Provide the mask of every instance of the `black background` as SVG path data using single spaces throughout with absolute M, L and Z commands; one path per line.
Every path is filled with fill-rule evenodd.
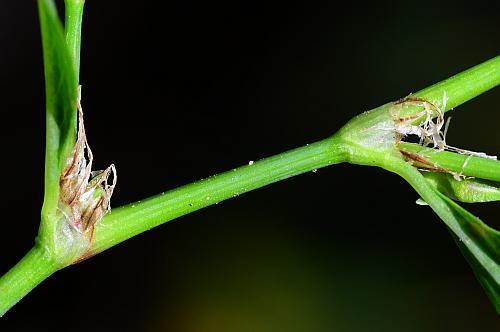
M 88 1 L 84 21 L 81 70 L 86 129 L 98 169 L 114 162 L 120 177 L 111 205 L 118 206 L 329 136 L 356 114 L 418 90 L 494 56 L 500 52 L 500 10 L 477 2 L 414 2 L 370 5 L 304 2 L 200 1 Z M 121 244 L 87 261 L 59 272 L 41 284 L 0 320 L 0 331 L 155 331 L 192 332 L 229 331 L 493 331 L 499 327 L 499 319 L 441 221 L 428 208 L 415 205 L 417 195 L 402 179 L 379 169 L 348 165 L 337 165 L 278 183 L 175 220 Z M 0 88 L 3 191 L 0 236 L 0 274 L 10 269 L 34 243 L 43 196 L 44 112 L 42 55 L 35 1 L 1 1 L 0 6 Z M 449 144 L 500 155 L 498 134 L 500 90 L 493 90 L 456 109 L 448 137 Z M 499 227 L 497 203 L 467 207 L 494 227 Z

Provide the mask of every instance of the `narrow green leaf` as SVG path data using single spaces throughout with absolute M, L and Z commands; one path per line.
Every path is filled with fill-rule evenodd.
M 72 151 L 76 138 L 77 115 L 76 111 L 77 89 L 77 83 L 70 53 L 66 45 L 64 32 L 55 7 L 53 0 L 39 0 L 38 5 L 42 38 L 45 76 L 46 100 L 46 150 L 45 173 L 45 197 L 43 211 L 45 219 L 57 209 L 59 190 L 59 178 L 67 158 Z
M 486 293 L 495 307 L 498 313 L 500 313 L 500 233 L 492 228 L 484 224 L 480 219 L 473 215 L 441 193 L 437 192 L 443 200 L 454 213 L 457 219 L 461 224 L 464 231 L 472 241 L 476 243 L 477 247 L 487 255 L 487 258 L 482 258 L 477 252 L 465 243 L 463 243 L 467 240 L 454 236 L 454 238 L 462 253 L 471 266 L 474 273 L 485 290 Z
M 476 277 L 484 289 L 487 295 L 497 311 L 500 315 L 500 288 L 499 284 L 495 281 L 494 277 L 490 274 L 476 258 L 470 250 L 465 246 L 463 242 L 459 241 L 457 237 L 452 233 L 452 235 L 460 250 L 465 258 L 471 266 L 474 273 Z
M 400 163 L 394 163 L 390 170 L 404 177 L 444 222 L 453 233 L 460 248 L 469 262 L 475 274 L 487 293 L 496 309 L 500 314 L 500 232 L 490 227 L 439 191 L 424 178 L 420 172 L 408 163 L 404 162 Z

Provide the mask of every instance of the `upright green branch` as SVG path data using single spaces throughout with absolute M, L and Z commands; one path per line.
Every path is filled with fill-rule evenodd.
M 44 201 L 42 211 L 39 233 L 34 247 L 23 259 L 0 279 L 0 316 L 23 297 L 35 286 L 57 270 L 70 264 L 77 253 L 75 249 L 76 238 L 67 237 L 72 231 L 61 217 L 60 194 L 60 183 L 62 170 L 67 166 L 67 162 L 74 149 L 77 136 L 77 85 L 78 79 L 82 13 L 84 0 L 67 0 L 67 24 L 65 32 L 56 12 L 56 6 L 52 0 L 39 0 L 38 5 L 43 48 L 46 96 L 46 144 Z

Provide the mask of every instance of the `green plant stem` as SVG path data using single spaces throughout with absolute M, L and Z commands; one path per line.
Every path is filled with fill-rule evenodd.
M 75 70 L 76 81 L 79 82 L 80 62 L 81 36 L 82 21 L 84 5 L 85 1 L 83 0 L 65 0 L 65 26 L 66 42 L 74 64 Z
M 376 140 L 371 142 L 371 149 L 363 146 L 349 145 L 336 135 L 322 141 L 280 154 L 192 184 L 187 185 L 139 202 L 115 209 L 102 220 L 96 227 L 94 240 L 89 255 L 95 254 L 113 246 L 133 236 L 176 218 L 210 205 L 280 180 L 329 165 L 346 161 L 348 156 L 357 154 L 361 164 L 379 166 L 399 174 L 415 185 L 423 198 L 430 203 L 436 201 L 434 209 L 445 211 L 446 206 L 441 206 L 435 192 L 424 186 L 425 180 L 419 172 L 407 163 L 389 154 L 385 156 L 383 151 L 377 151 Z M 500 83 L 500 56 L 415 94 L 422 98 L 439 100 L 446 89 L 448 99 L 447 109 L 455 107 Z M 0 279 L 0 314 L 4 313 L 41 281 L 58 269 L 55 263 L 36 247 L 12 269 Z M 464 235 L 455 223 L 446 223 L 459 236 Z M 442 218 L 452 220 L 452 214 L 440 212 Z M 356 117 L 360 120 L 378 118 L 367 115 Z M 378 128 L 375 123 L 367 129 Z
M 457 74 L 447 79 L 412 94 L 412 96 L 425 99 L 431 101 L 445 112 L 454 108 L 500 84 L 500 55 L 493 58 Z M 442 102 L 445 92 L 447 98 L 446 107 L 443 107 Z
M 96 228 L 94 241 L 90 254 L 95 254 L 113 246 L 129 238 L 173 219 L 240 194 L 286 178 L 332 164 L 346 161 L 346 151 L 352 148 L 346 146 L 344 142 L 334 136 L 325 140 L 272 157 L 260 161 L 198 182 L 181 187 L 160 195 L 122 207 L 113 210 L 110 214 L 106 215 Z M 446 89 L 448 101 L 447 106 L 456 106 L 500 84 L 500 56 L 498 56 L 417 93 L 420 98 L 431 98 L 441 95 Z M 371 160 L 371 151 L 364 151 L 361 159 Z M 461 84 L 468 87 L 463 91 L 457 88 Z
M 452 172 L 466 176 L 470 176 L 483 179 L 500 182 L 500 161 L 471 155 L 467 155 L 444 151 L 422 146 L 412 143 L 400 143 L 398 146 L 399 149 L 412 153 L 417 154 L 439 167 Z
M 92 254 L 100 252 L 131 237 L 161 224 L 205 207 L 239 195 L 254 189 L 306 172 L 345 161 L 343 147 L 334 136 L 327 139 L 255 162 L 232 170 L 158 195 L 142 201 L 115 209 L 104 217 L 97 227 L 92 248 Z
M 58 270 L 57 264 L 47 256 L 45 252 L 40 246 L 35 246 L 12 268 L 0 278 L 0 317 L 35 287 L 45 279 Z

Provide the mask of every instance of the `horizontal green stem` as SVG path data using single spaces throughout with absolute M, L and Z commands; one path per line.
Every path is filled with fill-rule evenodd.
M 131 237 L 161 224 L 205 207 L 269 184 L 281 180 L 326 166 L 344 161 L 344 155 L 342 146 L 334 136 L 327 139 L 255 162 L 245 166 L 166 192 L 145 200 L 112 210 L 110 214 L 106 215 L 96 229 L 94 242 L 92 248 L 92 253 L 98 253 Z
M 472 155 L 460 154 L 447 151 L 442 151 L 412 143 L 400 143 L 398 146 L 400 150 L 406 151 L 415 154 L 417 154 L 433 164 L 439 167 L 452 172 L 466 176 L 470 176 L 483 179 L 500 182 L 500 161 Z
M 0 318 L 4 314 L 21 299 L 35 287 L 45 279 L 58 270 L 57 264 L 47 256 L 41 247 L 35 246 L 12 268 L 0 278 Z

